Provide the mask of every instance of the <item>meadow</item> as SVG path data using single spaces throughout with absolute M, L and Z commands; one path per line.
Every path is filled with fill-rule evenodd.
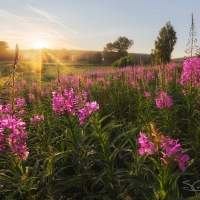
M 28 63 L 1 63 L 1 75 L 0 134 L 0 199 L 18 200 L 39 200 L 43 199 L 56 200 L 167 200 L 200 199 L 200 191 L 199 187 L 200 177 L 200 105 L 199 92 L 200 58 L 190 58 L 181 63 L 170 63 L 166 65 L 154 66 L 142 66 L 115 68 L 98 66 L 84 67 L 63 66 L 59 64 L 55 66 L 43 66 L 39 63 L 32 64 Z

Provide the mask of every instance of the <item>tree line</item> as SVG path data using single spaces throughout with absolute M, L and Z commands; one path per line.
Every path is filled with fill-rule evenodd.
M 43 61 L 48 62 L 54 60 L 59 57 L 59 59 L 67 61 L 76 62 L 86 62 L 89 64 L 100 64 L 103 62 L 109 64 L 113 66 L 118 67 L 129 65 L 139 64 L 143 64 L 143 60 L 140 56 L 140 60 L 134 61 L 134 57 L 129 53 L 128 54 L 128 49 L 134 45 L 134 41 L 125 37 L 120 37 L 112 43 L 107 43 L 105 47 L 103 48 L 103 52 L 90 52 L 88 51 L 81 54 L 75 55 L 66 51 L 61 51 L 63 52 L 58 54 L 58 51 L 46 49 L 42 49 L 42 53 Z M 151 65 L 160 64 L 165 64 L 171 62 L 171 55 L 174 49 L 174 47 L 177 41 L 176 31 L 169 21 L 161 29 L 158 36 L 154 43 L 154 49 L 151 50 L 151 54 L 149 55 L 148 60 L 149 61 L 145 60 L 145 64 L 153 64 Z M 0 41 L 0 60 L 10 60 L 11 56 L 8 50 L 9 48 L 8 44 L 4 41 Z M 192 56 L 193 48 L 193 43 L 195 43 L 196 39 L 194 39 L 194 33 L 197 34 L 194 30 L 194 26 L 193 15 L 192 16 L 192 24 L 190 32 L 191 39 L 188 41 L 190 42 L 188 51 Z M 199 48 L 197 48 L 197 54 L 199 54 Z

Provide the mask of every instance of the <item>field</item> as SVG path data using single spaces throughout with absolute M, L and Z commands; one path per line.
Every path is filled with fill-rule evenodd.
M 80 64 L 72 65 L 72 63 L 58 62 L 60 63 L 43 63 L 42 64 L 40 60 L 35 60 L 31 62 L 23 62 L 25 61 L 18 62 L 16 72 L 17 70 L 17 80 L 19 81 L 23 80 L 35 82 L 47 82 L 56 79 L 58 74 L 58 68 L 59 70 L 61 75 L 63 76 L 73 74 L 84 73 L 82 72 L 96 71 L 100 69 L 102 70 L 110 68 L 108 67 L 110 66 L 92 65 L 86 65 Z M 8 79 L 9 75 L 12 70 L 12 66 L 13 66 L 12 62 L 0 62 L 0 84 L 3 85 L 6 81 Z
M 46 65 L 39 63 L 17 63 L 16 70 L 11 63 L 1 63 L 0 68 L 1 75 L 0 132 L 0 199 L 39 200 L 43 199 L 56 200 L 167 200 L 200 199 L 199 187 L 200 177 L 200 105 L 199 92 L 200 58 L 187 59 L 181 64 L 174 63 L 158 66 L 141 66 L 118 68 L 114 68 L 103 66 L 67 66 L 61 63 Z

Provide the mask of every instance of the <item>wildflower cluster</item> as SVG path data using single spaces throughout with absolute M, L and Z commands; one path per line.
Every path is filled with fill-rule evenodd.
M 139 142 L 141 146 L 142 147 L 138 150 L 139 154 L 147 154 L 145 155 L 153 154 L 157 151 L 155 146 L 153 142 L 152 143 L 148 137 L 147 137 L 145 133 L 140 132 L 140 135 Z
M 91 102 L 87 102 L 87 99 L 88 93 L 84 91 L 82 94 L 76 94 L 73 89 L 73 88 L 68 89 L 70 90 L 64 90 L 63 94 L 57 93 L 59 92 L 55 91 L 52 92 L 53 96 L 53 104 L 52 104 L 54 112 L 55 112 L 57 116 L 64 114 L 65 110 L 69 115 L 77 116 L 80 124 L 83 124 L 88 117 L 94 112 L 99 109 L 99 103 L 98 105 L 96 101 Z
M 167 94 L 167 92 L 162 92 L 159 96 L 155 98 L 156 104 L 156 106 L 160 109 L 162 109 L 170 107 L 172 105 L 172 101 L 171 96 L 170 98 Z
M 32 117 L 34 118 L 30 118 L 31 124 L 35 125 L 40 123 L 40 122 L 44 121 L 44 116 L 42 115 L 38 116 L 38 115 L 34 116 Z
M 144 97 L 149 98 L 151 98 L 151 93 L 149 92 L 144 92 Z
M 179 82 L 183 85 L 191 85 L 193 87 L 198 87 L 200 84 L 200 58 L 190 58 L 192 59 L 188 59 L 184 60 L 183 69 L 181 76 L 181 81 Z
M 188 155 L 183 153 L 183 150 L 178 142 L 178 140 L 172 139 L 167 136 L 166 137 L 160 134 L 158 138 L 157 136 L 157 139 L 153 139 L 151 140 L 147 137 L 145 133 L 140 132 L 140 136 L 139 140 L 138 140 L 141 146 L 142 147 L 138 150 L 139 154 L 144 155 L 142 154 L 148 155 L 153 154 L 157 152 L 161 152 L 162 156 L 160 159 L 166 164 L 169 164 L 172 159 L 179 164 L 179 168 L 183 171 L 185 171 L 185 163 L 189 160 L 189 156 Z
M 12 108 L 12 106 L 8 104 L 9 105 L 0 105 L 0 115 L 1 113 L 0 122 L 0 150 L 4 153 L 10 153 L 10 152 L 17 156 L 20 159 L 25 159 L 28 155 L 29 154 L 28 149 L 26 145 L 26 139 L 28 136 L 27 132 L 25 132 L 26 123 L 22 121 L 22 119 L 18 117 L 11 112 Z M 24 102 L 18 99 L 18 106 L 24 105 Z

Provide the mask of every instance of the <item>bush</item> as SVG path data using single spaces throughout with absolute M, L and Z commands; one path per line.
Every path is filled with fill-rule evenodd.
M 111 66 L 114 67 L 120 67 L 133 66 L 134 62 L 133 64 L 133 58 L 129 55 L 122 57 L 119 59 L 113 62 Z

